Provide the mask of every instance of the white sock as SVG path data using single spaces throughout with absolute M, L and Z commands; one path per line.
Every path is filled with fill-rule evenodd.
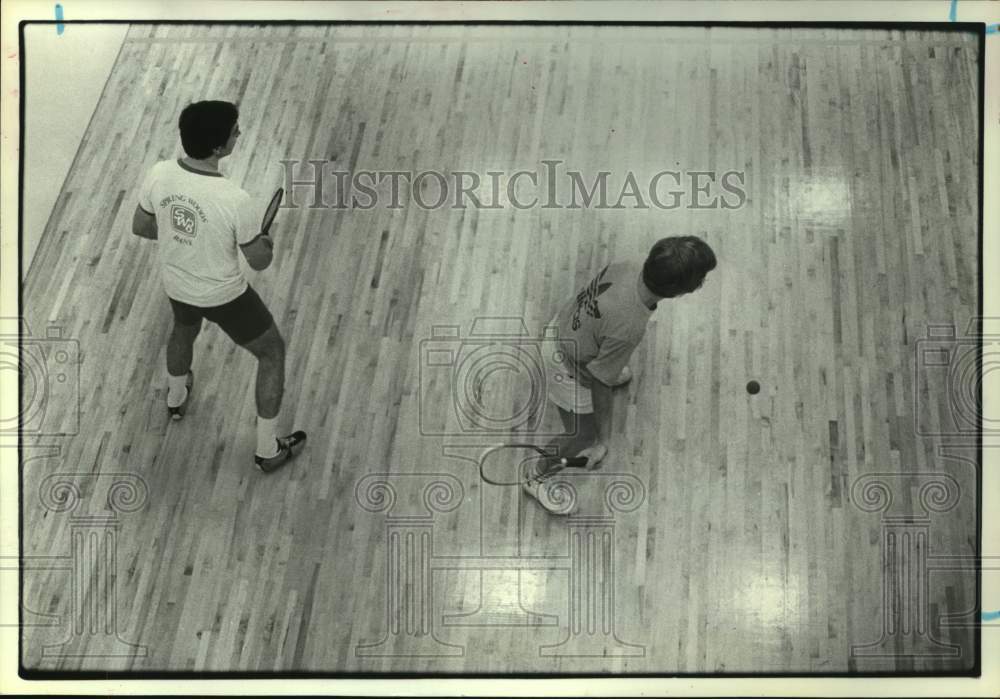
M 188 394 L 188 390 L 186 386 L 187 374 L 179 376 L 168 375 L 167 383 L 168 387 L 167 402 L 168 407 L 179 407 L 186 399 Z
M 269 458 L 277 455 L 279 451 L 277 439 L 277 424 L 278 420 L 277 416 L 269 419 L 257 416 L 257 443 L 256 454 L 263 458 Z

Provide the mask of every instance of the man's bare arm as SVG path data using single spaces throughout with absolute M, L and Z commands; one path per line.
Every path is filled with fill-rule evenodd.
M 273 241 L 267 234 L 261 234 L 248 243 L 239 246 L 250 267 L 256 271 L 261 271 L 267 268 L 271 263 L 273 259 Z
M 613 399 L 612 388 L 597 378 L 588 369 L 582 368 L 590 383 L 597 434 L 595 439 L 597 443 L 606 443 L 610 440 L 613 429 Z
M 158 231 L 155 215 L 145 211 L 139 206 L 137 206 L 133 215 L 132 230 L 133 234 L 143 238 L 154 240 L 158 239 Z

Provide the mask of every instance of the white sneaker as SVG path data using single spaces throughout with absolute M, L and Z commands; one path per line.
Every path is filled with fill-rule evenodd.
M 530 463 L 524 467 L 527 480 L 523 484 L 523 488 L 526 493 L 538 501 L 545 510 L 552 514 L 566 516 L 572 514 L 576 508 L 576 492 L 567 482 L 557 482 L 553 488 L 552 479 L 559 471 L 542 474 L 538 474 Z M 528 470 L 535 472 L 529 477 Z
M 578 457 L 586 457 L 588 460 L 586 467 L 587 471 L 595 470 L 599 468 L 602 461 L 607 456 L 608 448 L 604 443 L 585 448 L 579 452 Z

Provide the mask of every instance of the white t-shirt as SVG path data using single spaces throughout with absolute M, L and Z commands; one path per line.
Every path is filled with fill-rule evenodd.
M 160 161 L 150 170 L 139 192 L 139 206 L 145 211 L 156 216 L 161 267 L 166 294 L 175 300 L 199 307 L 220 306 L 240 296 L 248 285 L 238 262 L 238 245 L 249 243 L 259 235 L 262 213 L 246 191 L 220 174 L 196 171 L 179 160 Z

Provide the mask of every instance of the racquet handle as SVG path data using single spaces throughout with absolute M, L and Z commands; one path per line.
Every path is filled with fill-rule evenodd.
M 588 461 L 588 457 L 572 457 L 570 458 L 564 458 L 560 459 L 560 463 L 565 467 L 570 468 L 586 468 Z

